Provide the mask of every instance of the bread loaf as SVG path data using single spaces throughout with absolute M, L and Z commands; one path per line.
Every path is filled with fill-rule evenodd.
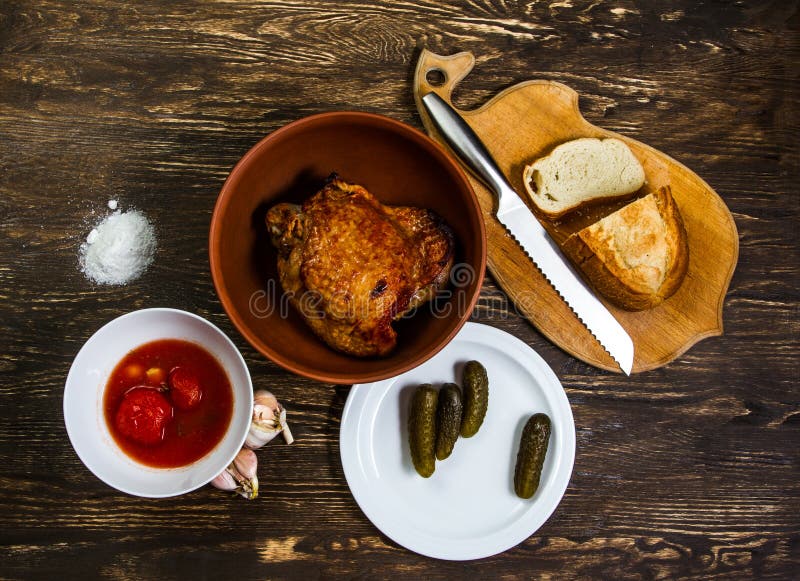
M 617 139 L 580 138 L 560 144 L 548 155 L 525 167 L 523 174 L 523 182 L 531 199 L 538 209 L 550 218 L 557 218 L 589 202 L 629 195 L 640 189 L 645 181 L 644 169 L 625 143 Z
M 626 310 L 636 311 L 655 307 L 677 291 L 688 270 L 689 254 L 686 234 L 679 210 L 672 197 L 670 187 L 666 186 L 653 193 L 634 201 L 615 212 L 570 236 L 564 243 L 563 250 L 585 275 L 591 286 L 612 303 Z

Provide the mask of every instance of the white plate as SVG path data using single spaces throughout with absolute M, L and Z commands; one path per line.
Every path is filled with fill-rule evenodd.
M 547 520 L 561 500 L 571 475 L 575 451 L 575 432 L 571 408 L 559 380 L 541 357 L 523 342 L 509 334 L 489 326 L 468 322 L 451 343 L 430 360 L 403 375 L 375 383 L 354 385 L 349 394 L 342 417 L 340 436 L 341 458 L 347 482 L 357 503 L 374 525 L 395 542 L 415 552 L 440 559 L 465 560 L 490 556 L 511 548 L 529 537 Z M 471 438 L 459 438 L 449 459 L 436 463 L 435 473 L 427 480 L 415 473 L 408 449 L 407 414 L 413 392 L 420 383 L 459 383 L 465 362 L 477 358 L 487 369 L 490 387 L 488 412 L 479 433 Z M 539 488 L 532 499 L 522 500 L 514 493 L 513 476 L 521 431 L 529 416 L 540 411 L 551 418 L 552 431 Z

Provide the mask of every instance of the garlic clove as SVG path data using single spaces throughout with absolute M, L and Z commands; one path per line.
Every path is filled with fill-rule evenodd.
M 245 444 L 248 449 L 258 449 L 273 439 L 277 434 L 282 432 L 287 443 L 291 444 L 294 440 L 286 420 L 286 412 L 273 394 L 266 390 L 257 390 L 254 394 L 254 403 L 250 429 Z
M 257 458 L 255 454 L 252 450 L 246 448 L 242 448 L 229 466 L 220 474 L 211 481 L 212 485 L 223 490 L 233 491 L 249 500 L 255 499 L 258 495 L 259 485 L 257 475 Z
M 251 450 L 242 448 L 234 459 L 233 464 L 235 471 L 234 475 L 242 478 L 240 479 L 252 479 L 256 478 L 257 468 L 257 458 L 255 453 Z
M 246 448 L 253 450 L 260 448 L 269 442 L 280 433 L 280 430 L 270 429 L 264 429 L 255 423 L 251 423 L 251 427 L 244 444 Z
M 210 484 L 219 489 L 227 491 L 235 491 L 238 486 L 238 484 L 231 473 L 226 469 L 212 480 Z
M 276 397 L 270 392 L 266 390 L 261 389 L 254 392 L 254 404 L 257 405 L 263 406 L 267 408 L 275 410 L 281 407 Z

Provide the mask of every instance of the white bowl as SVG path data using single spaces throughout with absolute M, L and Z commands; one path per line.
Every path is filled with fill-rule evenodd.
M 64 419 L 72 446 L 85 466 L 105 483 L 125 493 L 145 497 L 168 497 L 186 493 L 207 484 L 227 467 L 242 447 L 249 429 L 253 403 L 253 388 L 248 369 L 240 353 L 228 337 L 214 325 L 199 316 L 183 311 L 165 308 L 151 308 L 132 312 L 110 321 L 89 338 L 77 355 L 68 373 L 64 395 Z M 128 456 L 116 445 L 104 418 L 103 395 L 108 378 L 121 359 L 134 348 L 155 340 L 168 338 L 187 340 L 198 344 L 215 356 L 226 372 L 231 382 L 234 402 L 232 418 L 224 438 L 212 451 L 190 465 L 177 468 L 152 468 L 139 463 Z

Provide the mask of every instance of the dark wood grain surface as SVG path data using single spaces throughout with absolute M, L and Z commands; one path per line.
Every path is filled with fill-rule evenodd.
M 798 315 L 800 186 L 797 108 L 800 16 L 797 2 L 594 1 L 529 2 L 500 0 L 455 1 L 89 2 L 4 0 L 0 5 L 0 578 L 44 578 L 426 578 L 792 578 L 800 571 L 800 393 L 797 388 L 800 323 Z M 734 215 L 740 238 L 740 258 L 724 307 L 725 335 L 705 340 L 664 368 L 627 378 L 590 368 L 554 347 L 516 314 L 490 278 L 472 318 L 511 332 L 538 351 L 559 375 L 572 405 L 577 429 L 577 457 L 568 491 L 550 520 L 526 542 L 502 554 L 470 563 L 437 561 L 413 554 L 388 539 L 361 513 L 347 487 L 339 458 L 338 430 L 348 388 L 324 385 L 289 374 L 251 349 L 226 318 L 211 283 L 207 255 L 208 225 L 217 194 L 232 165 L 261 137 L 291 121 L 316 112 L 352 109 L 382 113 L 420 128 L 409 81 L 422 46 L 444 55 L 467 49 L 479 56 L 478 67 L 457 90 L 456 103 L 469 108 L 509 85 L 531 78 L 557 79 L 578 91 L 588 121 L 656 147 L 698 172 L 722 196 Z M 134 309 L 157 306 L 183 308 L 208 318 L 231 336 L 248 362 L 256 386 L 272 389 L 288 407 L 297 443 L 290 447 L 276 441 L 259 453 L 262 496 L 251 503 L 208 487 L 174 500 L 143 500 L 115 492 L 87 471 L 71 447 L 63 424 L 62 397 L 67 370 L 83 342 L 106 321 Z M 143 277 L 121 288 L 90 285 L 78 269 L 78 246 L 111 198 L 144 211 L 156 225 L 160 244 L 155 262 Z

